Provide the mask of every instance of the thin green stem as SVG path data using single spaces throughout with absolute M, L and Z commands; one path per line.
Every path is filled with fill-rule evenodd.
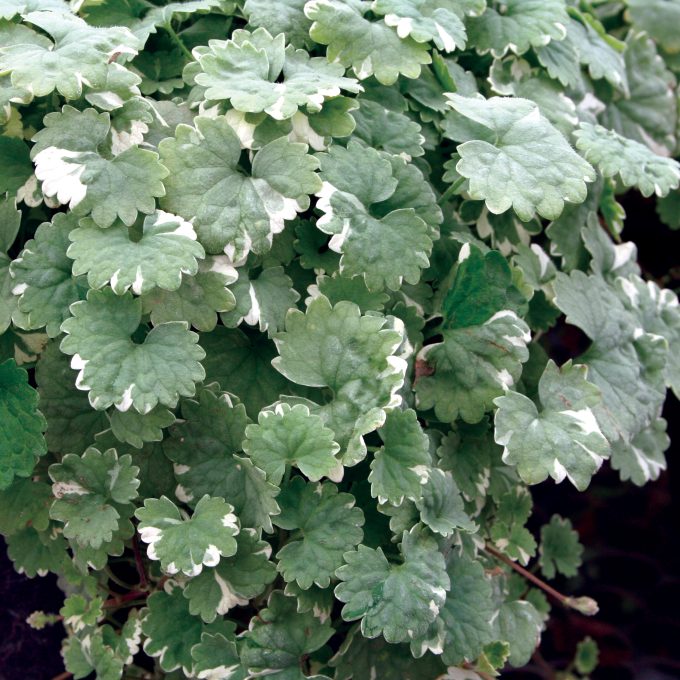
M 170 37 L 175 44 L 185 56 L 188 60 L 192 61 L 194 58 L 190 50 L 186 46 L 176 32 L 172 27 L 170 23 L 169 23 L 164 26 Z
M 438 201 L 438 205 L 442 206 L 448 201 L 463 184 L 467 178 L 461 177 L 453 183 L 442 195 Z

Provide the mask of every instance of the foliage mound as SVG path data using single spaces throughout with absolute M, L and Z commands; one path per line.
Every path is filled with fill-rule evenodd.
M 675 0 L 276 0 L 70 0 L 0 0 L 0 526 L 16 569 L 30 577 L 55 572 L 68 596 L 60 615 L 35 613 L 34 626 L 61 621 L 68 632 L 62 655 L 73 678 L 252 678 L 361 680 L 487 678 L 529 662 L 554 605 L 594 614 L 596 602 L 552 591 L 542 579 L 576 576 L 584 551 L 569 520 L 555 515 L 535 536 L 526 526 L 532 511 L 531 485 L 565 482 L 584 492 L 603 463 L 640 486 L 665 469 L 666 424 L 660 416 L 667 388 L 680 392 L 680 314 L 676 295 L 641 276 L 634 245 L 621 240 L 625 214 L 616 197 L 630 189 L 658 198 L 658 213 L 671 229 L 680 227 L 680 166 L 676 161 L 680 4 Z M 584 349 L 560 366 L 550 357 L 546 334 L 566 324 L 581 329 Z M 564 677 L 587 676 L 597 663 L 597 647 L 585 639 Z

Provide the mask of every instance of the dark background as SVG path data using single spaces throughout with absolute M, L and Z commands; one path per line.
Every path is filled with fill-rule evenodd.
M 568 484 L 545 483 L 532 488 L 535 506 L 532 527 L 535 531 L 556 512 L 571 519 L 586 548 L 581 575 L 576 579 L 554 581 L 564 592 L 592 596 L 600 603 L 600 614 L 590 619 L 555 606 L 541 649 L 541 658 L 536 658 L 527 668 L 502 674 L 509 680 L 555 679 L 555 670 L 565 669 L 579 640 L 589 634 L 600 646 L 600 665 L 592 680 L 671 680 L 680 678 L 680 480 L 680 462 L 674 452 L 680 443 L 680 406 L 670 391 L 664 412 L 673 444 L 667 453 L 669 468 L 657 481 L 642 488 L 620 482 L 617 473 L 606 467 L 595 477 L 587 493 L 579 493 Z M 25 618 L 36 609 L 57 613 L 63 599 L 53 575 L 29 580 L 16 574 L 5 554 L 4 544 L 0 544 L 0 680 L 52 680 L 64 671 L 59 651 L 63 629 L 58 625 L 37 632 L 26 625 Z M 628 217 L 622 239 L 634 241 L 638 246 L 641 266 L 645 275 L 676 291 L 680 286 L 679 264 L 680 232 L 671 232 L 657 221 L 653 202 L 631 195 L 624 200 Z M 579 353 L 579 340 L 574 329 L 565 328 L 550 336 L 551 352 L 561 361 Z

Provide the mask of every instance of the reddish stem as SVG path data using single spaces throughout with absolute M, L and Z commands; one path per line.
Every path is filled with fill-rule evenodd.
M 116 596 L 107 600 L 102 604 L 102 608 L 115 608 L 126 602 L 137 599 L 145 599 L 149 593 L 145 591 L 133 591 L 128 593 Z
M 67 680 L 72 677 L 73 674 L 69 672 L 64 672 L 54 677 L 53 676 L 52 680 Z
M 148 589 L 148 582 L 138 541 L 136 533 L 132 536 L 132 546 L 134 554 L 136 567 L 140 578 L 140 587 L 144 590 Z
M 487 552 L 507 565 L 566 607 L 574 609 L 587 616 L 595 615 L 598 610 L 597 603 L 590 598 L 584 597 L 572 597 L 566 596 L 552 587 L 523 567 L 513 561 L 505 555 L 493 547 L 487 544 L 484 548 Z

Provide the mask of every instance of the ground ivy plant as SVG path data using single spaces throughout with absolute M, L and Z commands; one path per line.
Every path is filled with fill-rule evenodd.
M 576 576 L 584 551 L 569 520 L 558 516 L 531 531 L 532 485 L 564 482 L 584 491 L 604 463 L 638 486 L 658 477 L 665 466 L 666 424 L 660 416 L 667 388 L 680 392 L 680 314 L 676 294 L 641 276 L 634 245 L 621 240 L 625 214 L 616 197 L 630 189 L 658 198 L 658 214 L 672 229 L 680 227 L 680 165 L 676 162 L 680 3 L 676 0 L 187 0 L 0 0 L 0 526 L 16 569 L 30 577 L 55 572 L 67 597 L 62 611 L 31 615 L 32 625 L 64 624 L 64 666 L 74 678 L 324 679 L 489 678 L 529 662 L 554 605 L 595 614 L 592 599 L 563 595 L 543 580 Z M 585 339 L 569 361 L 550 356 L 552 329 L 571 328 Z M 597 647 L 586 638 L 563 677 L 586 677 L 597 663 Z

